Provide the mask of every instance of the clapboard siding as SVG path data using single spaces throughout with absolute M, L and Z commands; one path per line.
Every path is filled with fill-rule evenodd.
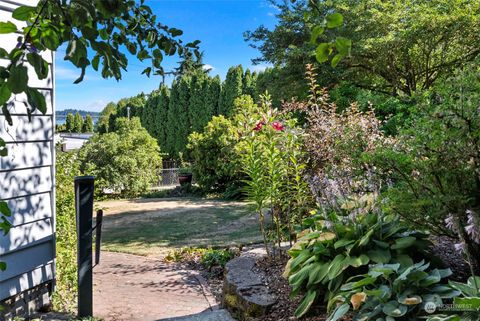
M 54 279 L 55 240 L 54 189 L 54 144 L 53 140 L 54 130 L 54 55 L 50 52 L 42 52 L 42 57 L 50 64 L 49 77 L 40 81 L 32 68 L 25 64 L 29 69 L 29 86 L 39 89 L 46 97 L 47 109 L 46 115 L 36 111 L 29 120 L 27 113 L 26 98 L 24 94 L 17 95 L 8 104 L 9 111 L 12 116 L 13 125 L 9 127 L 4 116 L 0 111 L 0 138 L 6 141 L 9 155 L 0 159 L 0 200 L 6 200 L 13 214 L 9 219 L 13 226 L 9 233 L 5 236 L 0 235 L 0 260 L 7 263 L 7 271 L 0 271 L 0 300 L 10 297 L 43 283 Z M 12 21 L 20 28 L 25 24 L 11 18 L 11 13 L 19 4 L 35 5 L 37 1 L 31 0 L 0 0 L 0 21 Z M 0 47 L 10 50 L 16 46 L 19 34 L 0 35 Z M 8 61 L 0 59 L 0 66 L 6 66 Z
M 18 170 L 14 170 L 6 172 L 0 172 L 0 192 L 2 197 L 6 199 L 34 194 L 51 191 L 53 186 L 52 187 L 51 167 L 37 167 L 33 168 Z
M 28 106 L 28 101 L 24 93 L 16 95 L 15 100 L 16 101 L 12 101 L 8 104 L 8 108 L 11 115 L 19 115 L 24 116 L 28 115 L 27 112 L 27 108 L 26 103 Z M 41 113 L 39 110 L 35 110 L 32 115 L 51 116 L 53 115 L 53 103 L 51 95 L 52 90 L 38 90 L 46 97 L 46 105 L 47 109 L 45 114 Z M 0 110 L 0 115 L 2 115 L 4 111 Z
M 23 197 L 19 197 L 10 199 L 7 202 L 12 212 L 12 216 L 10 220 L 13 226 L 18 226 L 24 224 L 30 223 L 36 221 L 47 218 L 52 218 L 51 203 L 51 193 L 49 192 Z
M 7 270 L 0 272 L 0 282 L 7 280 L 31 271 L 43 265 L 50 263 L 54 257 L 53 248 L 51 245 L 51 240 L 49 236 L 44 242 L 40 242 L 30 247 L 26 247 L 22 248 L 17 251 L 8 253 L 2 256 L 2 260 L 7 263 Z
M 53 137 L 53 120 L 51 116 L 38 115 L 34 117 L 29 122 L 28 116 L 17 116 L 12 116 L 13 125 L 9 126 L 3 118 L 0 122 L 0 138 L 4 139 L 7 142 L 11 142 L 15 143 L 33 141 L 46 141 L 44 140 L 52 141 Z
M 27 273 L 20 274 L 14 278 L 9 279 L 1 282 L 0 293 L 0 298 L 6 298 L 10 297 L 27 290 L 33 287 L 41 284 L 53 279 L 54 277 L 54 265 L 53 261 L 43 265 L 43 266 L 36 268 Z
M 11 229 L 8 236 L 9 238 L 9 242 L 5 242 L 2 244 L 0 244 L 0 255 L 4 255 L 8 253 L 12 253 L 15 251 L 25 247 L 32 246 L 39 242 L 50 240 L 53 234 L 53 226 L 51 217 L 47 217 L 31 223 L 27 223 L 15 226 Z
M 52 159 L 52 155 L 50 151 L 52 147 L 52 141 L 46 141 L 42 142 L 13 143 L 8 145 L 9 151 L 9 156 L 0 158 L 0 172 L 23 169 L 27 168 L 49 166 L 53 164 Z

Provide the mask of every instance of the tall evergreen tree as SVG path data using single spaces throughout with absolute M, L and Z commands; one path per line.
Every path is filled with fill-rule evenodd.
M 205 115 L 206 111 L 204 102 L 206 93 L 204 90 L 207 83 L 207 77 L 202 70 L 198 70 L 197 72 L 192 75 L 191 80 L 190 88 L 189 89 L 190 93 L 188 109 L 189 117 L 191 121 L 191 132 L 196 131 L 198 132 L 202 130 L 205 124 Z
M 68 113 L 66 119 L 66 132 L 70 132 L 70 133 L 74 131 L 74 121 L 75 123 L 74 115 L 72 113 Z
M 171 156 L 169 157 L 175 157 L 175 147 L 176 141 L 178 134 L 177 128 L 179 128 L 177 124 L 179 120 L 177 117 L 180 111 L 179 104 L 179 81 L 175 80 L 172 85 L 171 89 L 169 102 L 167 116 L 166 139 L 165 151 Z
M 155 90 L 150 93 L 150 94 L 146 102 L 142 112 L 141 121 L 142 127 L 144 127 L 149 133 L 151 135 L 156 138 L 157 138 L 155 134 L 154 135 L 155 127 L 155 119 L 154 119 L 157 106 L 157 102 L 159 94 L 159 90 Z
M 94 127 L 93 120 L 90 114 L 87 114 L 85 118 L 84 125 L 83 123 L 83 128 L 82 132 L 86 133 L 90 133 L 93 132 Z
M 221 91 L 221 80 L 218 75 L 213 78 L 209 78 L 204 89 L 205 97 L 204 101 L 204 105 L 205 113 L 209 115 L 207 119 L 203 119 L 207 121 L 204 123 L 203 127 L 210 121 L 213 116 L 218 115 L 219 106 Z
M 159 95 L 157 98 L 157 105 L 155 111 L 154 119 L 155 125 L 155 129 L 154 134 L 157 139 L 162 151 L 166 151 L 167 139 L 167 132 L 169 124 L 168 120 L 168 116 L 170 95 L 170 91 L 168 87 L 163 84 L 160 88 Z
M 180 152 L 184 153 L 186 148 L 188 135 L 192 132 L 191 129 L 191 120 L 188 113 L 190 96 L 191 77 L 184 77 L 179 81 L 178 92 L 178 113 L 176 116 L 177 119 L 176 124 L 176 128 L 177 136 L 175 141 L 174 156 L 178 156 Z
M 110 101 L 104 108 L 101 112 L 97 123 L 96 130 L 97 132 L 101 133 L 105 133 L 109 132 L 109 122 L 110 116 L 111 114 L 115 114 L 117 111 L 117 107 L 115 103 L 111 102 Z
M 248 68 L 242 78 L 243 89 L 242 87 L 243 94 L 246 94 L 250 96 L 254 99 L 256 98 L 256 80 L 257 74 L 255 73 L 252 74 L 250 70 Z
M 228 70 L 224 85 L 223 84 L 219 108 L 219 114 L 225 115 L 229 116 L 233 109 L 234 103 L 234 99 L 242 95 L 243 87 L 243 69 L 241 65 L 234 67 L 232 67 Z
M 83 119 L 79 112 L 77 112 L 74 117 L 74 123 L 73 132 L 77 133 L 81 133 L 82 132 L 84 120 Z

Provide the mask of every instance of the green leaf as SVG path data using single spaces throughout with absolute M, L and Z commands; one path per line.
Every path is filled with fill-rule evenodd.
M 0 58 L 6 58 L 8 57 L 8 53 L 4 48 L 0 48 Z
M 341 247 L 343 247 L 347 245 L 351 244 L 355 242 L 355 240 L 344 239 L 340 239 L 340 240 L 334 243 L 334 248 L 337 249 Z
M 340 27 L 343 23 L 343 15 L 339 13 L 332 13 L 334 14 L 327 15 L 326 18 L 326 24 L 327 28 L 331 28 L 329 29 Z
M 174 37 L 181 36 L 183 33 L 183 31 L 179 29 L 173 28 L 171 28 L 167 31 Z
M 66 52 L 67 53 L 64 59 L 72 61 L 73 64 L 77 67 L 83 67 L 87 65 L 87 49 L 83 42 L 79 39 L 74 39 L 69 42 Z
M 0 105 L 2 105 L 4 104 L 10 99 L 11 95 L 11 91 L 9 87 L 8 87 L 6 83 L 0 83 Z
M 371 236 L 373 235 L 374 229 L 372 228 L 370 228 L 368 232 L 360 239 L 358 245 L 361 246 L 366 246 L 370 241 Z
M 338 254 L 332 261 L 330 264 L 328 274 L 328 280 L 332 280 L 341 274 L 344 269 L 348 268 L 350 261 L 348 261 L 351 259 L 341 254 Z
M 28 102 L 33 109 L 37 109 L 44 114 L 45 114 L 47 110 L 45 96 L 38 91 L 37 89 L 28 87 L 26 91 L 27 97 Z
M 393 249 L 397 249 L 396 250 L 400 249 L 404 249 L 409 247 L 413 245 L 417 239 L 416 238 L 412 236 L 407 236 L 409 237 L 404 237 L 396 240 L 394 244 L 390 247 Z
M 454 289 L 459 291 L 465 296 L 477 296 L 478 294 L 475 288 L 476 287 L 470 287 L 469 285 L 453 281 L 449 281 L 448 284 Z
M 337 51 L 344 56 L 346 56 L 350 54 L 350 53 L 352 42 L 350 39 L 342 37 L 337 37 L 335 41 L 335 46 Z
M 12 126 L 13 124 L 13 123 L 10 112 L 8 109 L 7 104 L 3 104 L 2 107 L 2 111 L 3 115 L 9 126 Z
M 156 49 L 154 50 L 153 51 L 153 55 L 156 60 L 162 61 L 163 59 L 163 55 L 161 51 L 162 50 Z
M 309 290 L 302 300 L 302 301 L 295 311 L 295 316 L 299 318 L 306 314 L 314 302 L 316 297 L 316 291 L 314 290 Z
M 387 315 L 393 317 L 400 317 L 406 314 L 408 310 L 408 307 L 404 305 L 400 304 L 396 301 L 388 301 L 383 307 L 382 311 Z
M 58 47 L 60 43 L 59 34 L 58 36 L 57 32 L 50 28 L 51 29 L 46 29 L 42 31 L 41 39 L 45 47 L 53 51 L 57 50 Z
M 148 67 L 144 69 L 141 74 L 146 74 L 148 78 L 149 76 L 150 78 L 150 76 L 152 69 L 151 67 Z
M 480 297 L 456 297 L 458 298 L 454 298 L 454 305 L 458 306 L 462 306 L 466 307 L 467 306 L 471 309 L 476 309 L 474 310 L 480 311 Z
M 45 79 L 48 77 L 48 73 L 49 69 L 48 64 L 39 54 L 32 52 L 34 53 L 31 53 L 27 54 L 27 59 L 28 61 L 34 68 L 38 78 L 41 80 L 41 79 Z
M 0 201 L 0 213 L 5 216 L 11 216 L 11 211 L 8 205 L 5 201 Z
M 378 249 L 374 249 L 367 252 L 367 254 L 371 260 L 375 262 L 376 263 L 388 263 L 391 259 L 391 254 L 389 250 Z
M 370 260 L 368 256 L 364 254 L 362 254 L 358 257 L 350 257 L 348 260 L 349 265 L 353 267 L 359 267 L 368 264 Z
M 324 33 L 324 27 L 320 26 L 316 26 L 312 31 L 311 38 L 310 40 L 311 44 L 315 44 L 319 36 Z
M 0 157 L 4 157 L 8 155 L 8 149 L 6 148 L 6 144 L 4 140 L 1 137 L 0 140 Z
M 7 267 L 6 263 L 1 261 L 0 262 L 0 271 L 5 271 Z
M 467 283 L 470 287 L 475 288 L 478 286 L 480 286 L 480 276 L 472 276 L 468 278 Z M 473 296 L 480 296 L 480 293 L 477 293 Z
M 299 265 L 303 264 L 309 257 L 310 259 L 311 254 L 309 249 L 303 249 L 299 254 L 292 262 L 291 267 L 292 271 L 295 271 Z
M 1 217 L 0 226 L 0 230 L 2 230 L 4 236 L 7 235 L 12 227 L 11 223 L 4 217 Z
M 141 61 L 142 61 L 147 58 L 149 58 L 149 55 L 147 50 L 144 49 L 142 50 L 137 54 L 137 58 Z
M 310 272 L 309 274 L 309 278 L 308 282 L 307 287 L 311 286 L 311 285 L 320 283 L 324 279 L 328 272 L 329 264 L 327 263 L 321 263 L 317 262 L 312 264 L 314 266 Z
M 15 24 L 9 21 L 7 22 L 0 22 L 0 34 L 5 34 L 12 33 L 17 31 L 17 28 Z
M 348 303 L 344 303 L 336 308 L 333 314 L 331 316 L 330 315 L 326 321 L 336 321 L 343 317 L 350 309 L 350 305 Z
M 313 267 L 313 265 L 309 265 L 302 267 L 299 271 L 293 274 L 289 277 L 289 282 L 292 287 L 292 292 L 297 292 L 302 286 L 305 280 L 307 280 Z
M 92 66 L 95 71 L 98 71 L 99 61 L 100 61 L 100 57 L 99 55 L 95 55 L 93 59 L 92 60 Z
M 26 21 L 33 17 L 33 16 L 36 12 L 36 7 L 26 6 L 23 6 L 19 7 L 13 11 L 12 16 L 14 19 L 22 21 Z
M 377 278 L 375 277 L 368 276 L 358 281 L 354 282 L 347 283 L 342 285 L 341 288 L 342 291 L 349 291 L 355 289 L 360 288 L 366 285 L 374 284 Z
M 20 65 L 16 65 L 18 66 L 12 66 L 9 77 L 7 83 L 12 93 L 17 94 L 25 91 L 27 87 L 28 81 L 28 71 L 27 67 Z
M 322 63 L 328 60 L 331 50 L 331 45 L 327 43 L 322 43 L 318 45 L 316 49 L 316 58 L 319 63 Z
M 333 57 L 331 62 L 331 66 L 335 68 L 341 60 L 342 59 L 344 58 L 344 55 L 339 53 L 337 54 Z

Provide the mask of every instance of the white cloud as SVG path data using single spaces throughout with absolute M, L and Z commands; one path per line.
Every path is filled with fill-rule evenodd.
M 96 100 L 87 104 L 85 109 L 89 111 L 100 111 L 106 106 L 107 102 L 104 100 Z
M 206 64 L 202 66 L 202 69 L 206 71 L 214 71 L 216 68 L 211 65 L 207 64 Z
M 73 69 L 62 67 L 61 67 L 57 65 L 55 69 L 55 75 L 56 79 L 69 80 L 73 80 L 77 79 L 80 75 L 80 70 Z

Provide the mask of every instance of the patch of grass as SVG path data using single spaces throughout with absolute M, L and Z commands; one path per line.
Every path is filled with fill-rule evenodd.
M 173 248 L 190 247 L 224 247 L 261 242 L 261 237 L 256 220 L 251 214 L 246 203 L 231 203 L 219 202 L 218 205 L 200 206 L 180 206 L 171 212 L 165 211 L 158 215 L 152 212 L 138 213 L 123 213 L 104 217 L 103 249 L 110 251 L 122 252 L 141 255 L 159 255 L 164 254 Z

